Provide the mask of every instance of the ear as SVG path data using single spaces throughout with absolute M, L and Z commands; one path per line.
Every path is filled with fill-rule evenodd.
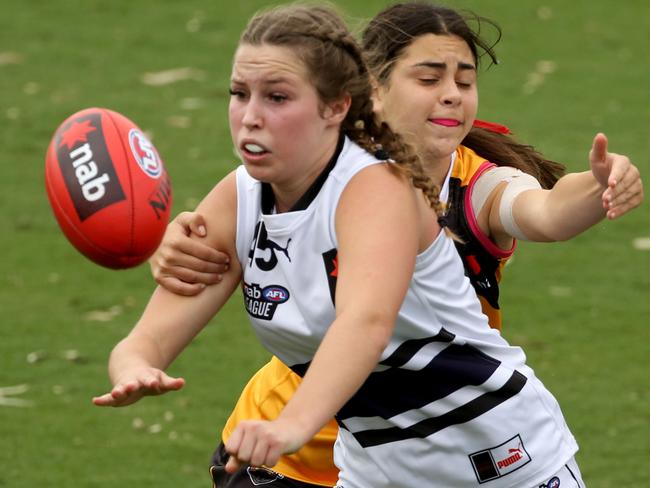
M 332 125 L 340 125 L 346 117 L 351 105 L 351 97 L 349 94 L 345 94 L 342 98 L 338 100 L 327 105 L 323 113 L 323 117 Z

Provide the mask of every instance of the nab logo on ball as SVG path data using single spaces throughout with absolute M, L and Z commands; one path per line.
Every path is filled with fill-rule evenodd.
M 59 134 L 57 146 L 57 157 L 63 178 L 80 220 L 84 220 L 107 206 L 125 199 L 125 195 L 118 179 L 104 139 L 100 115 L 92 113 L 74 120 Z
M 129 132 L 129 142 L 133 155 L 139 166 L 143 170 L 145 174 L 152 178 L 158 178 L 161 176 L 163 169 L 162 163 L 155 148 L 142 132 L 136 129 L 131 129 Z
M 71 115 L 58 126 L 48 145 L 45 161 L 45 184 L 50 205 L 61 229 L 70 242 L 84 255 L 100 265 L 115 269 L 129 268 L 144 262 L 158 247 L 168 223 L 173 202 L 171 182 L 158 152 L 140 128 L 122 114 L 105 108 L 87 108 Z

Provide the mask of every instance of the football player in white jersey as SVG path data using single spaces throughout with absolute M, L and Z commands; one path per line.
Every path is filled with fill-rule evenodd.
M 414 134 L 414 145 L 435 145 L 437 140 L 435 134 L 423 132 L 420 112 L 425 113 L 437 100 L 429 94 L 434 90 L 436 72 L 433 68 L 421 78 L 405 76 L 406 64 L 393 62 L 416 56 L 423 46 L 437 46 L 440 36 L 429 36 L 422 42 L 423 35 L 444 33 L 436 19 L 437 14 L 453 18 L 454 12 L 431 4 L 409 2 L 386 9 L 372 21 L 364 36 L 364 49 L 371 54 L 371 70 L 377 77 L 385 106 L 381 113 L 397 131 Z M 616 218 L 639 205 L 644 196 L 638 170 L 623 156 L 607 152 L 603 137 L 598 136 L 592 158 L 597 172 L 600 161 L 607 163 L 600 178 L 618 183 L 609 188 L 602 184 L 601 194 L 588 190 L 595 177 L 590 172 L 569 176 L 558 188 L 571 188 L 567 183 L 573 181 L 570 193 L 590 211 L 580 212 L 588 218 L 582 221 L 572 218 L 570 223 L 579 225 L 570 229 L 550 229 L 559 234 L 529 230 L 525 237 L 532 240 L 564 239 L 587 228 L 606 214 L 599 209 L 601 195 L 609 218 Z M 200 214 L 183 214 L 172 224 L 151 268 L 158 283 L 178 293 L 192 295 L 207 285 L 219 282 L 224 257 L 214 249 L 188 237 L 192 233 L 204 235 L 204 222 Z M 487 276 L 498 297 L 498 272 L 514 248 L 511 229 L 504 229 L 498 218 L 479 220 L 480 230 L 475 234 L 462 232 L 469 224 L 465 213 L 469 211 L 479 217 L 480 208 L 455 208 L 455 199 L 449 212 L 451 229 L 468 241 L 458 246 L 470 276 L 477 263 L 467 263 L 467 259 L 479 257 L 483 277 Z M 538 177 L 543 188 L 551 188 L 557 179 L 557 168 L 525 146 L 515 145 L 511 139 L 474 129 L 461 143 L 501 165 L 513 166 Z M 331 469 L 323 469 L 327 459 L 312 459 L 323 451 L 331 436 L 325 432 L 314 437 L 312 449 L 281 464 L 272 486 L 317 485 L 327 486 L 326 480 L 335 475 Z M 276 402 L 278 411 L 282 406 L 279 396 L 268 389 L 280 382 L 290 373 L 269 362 L 248 386 L 229 422 L 246 414 L 253 414 L 257 418 L 274 418 L 274 409 L 268 409 L 269 403 Z M 481 40 L 462 22 L 455 22 L 446 34 L 463 38 L 469 47 Z M 496 178 L 479 178 L 484 192 L 501 182 L 512 182 L 511 175 L 494 170 Z M 490 307 L 492 300 L 485 300 L 483 305 L 493 327 L 500 328 L 500 310 Z M 449 169 L 450 162 L 448 157 L 439 167 L 432 166 L 436 182 L 442 185 Z M 228 486 L 251 486 L 245 473 L 241 477 L 218 480 Z M 492 214 L 489 209 L 505 189 L 499 187 L 483 204 L 487 211 L 481 217 Z M 531 213 L 526 211 L 518 219 L 524 226 L 541 221 L 530 218 Z M 461 178 L 472 177 L 474 168 L 459 170 Z M 519 199 L 514 207 L 532 207 L 535 201 L 523 202 Z M 256 406 L 260 398 L 266 398 L 264 412 Z M 561 193 L 557 193 L 546 202 L 561 201 Z M 547 191 L 533 190 L 531 194 L 548 195 Z M 483 48 L 492 56 L 489 46 L 483 43 Z M 497 244 L 501 245 L 502 251 L 494 252 Z M 496 131 L 501 132 L 506 128 L 495 126 Z M 519 150 L 521 154 L 514 154 L 512 148 Z M 422 41 L 413 46 L 415 40 Z
M 281 454 L 300 448 L 336 411 L 343 427 L 336 449 L 343 486 L 473 486 L 491 480 L 491 486 L 537 486 L 565 472 L 577 447 L 554 400 L 525 365 L 521 350 L 511 347 L 489 327 L 449 239 L 442 235 L 435 216 L 442 213 L 436 192 L 419 163 L 384 124 L 377 124 L 372 116 L 369 77 L 357 45 L 336 16 L 321 8 L 287 8 L 254 17 L 242 38 L 234 60 L 230 120 L 234 139 L 245 166 L 219 183 L 198 209 L 208 217 L 208 242 L 236 257 L 222 284 L 192 298 L 178 297 L 158 288 L 133 332 L 114 349 L 110 363 L 113 391 L 94 399 L 98 406 L 126 406 L 144 396 L 181 388 L 184 381 L 165 375 L 165 369 L 228 298 L 243 276 L 247 309 L 265 345 L 306 378 L 277 420 L 242 422 L 228 442 L 232 470 L 241 462 L 272 466 Z M 428 53 L 435 69 L 442 69 L 440 114 L 431 121 L 441 140 L 463 139 L 472 125 L 476 110 L 476 57 L 461 38 L 449 37 L 441 52 Z M 314 222 L 331 250 L 299 246 L 311 243 L 306 227 Z M 371 152 L 379 145 L 397 161 L 389 166 L 378 162 Z M 417 396 L 414 381 L 428 385 L 424 399 Z M 408 179 L 422 192 L 412 193 Z M 401 389 L 383 391 L 383 383 Z M 458 71 L 469 77 L 458 84 Z M 433 214 L 422 193 L 437 211 Z

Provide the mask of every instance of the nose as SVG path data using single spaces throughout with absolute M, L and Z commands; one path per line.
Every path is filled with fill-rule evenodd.
M 441 98 L 441 103 L 450 106 L 454 106 L 460 103 L 461 99 L 461 94 L 454 78 L 449 77 L 443 82 Z
M 243 111 L 242 123 L 245 127 L 249 129 L 256 128 L 261 128 L 263 120 L 259 104 L 255 97 L 251 97 L 246 104 Z

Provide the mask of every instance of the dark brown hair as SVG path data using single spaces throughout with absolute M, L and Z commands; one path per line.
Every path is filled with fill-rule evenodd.
M 438 199 L 439 188 L 426 173 L 420 160 L 413 149 L 404 142 L 400 136 L 392 131 L 388 125 L 377 120 L 373 111 L 371 78 L 364 60 L 362 49 L 340 16 L 330 7 L 299 5 L 280 6 L 260 13 L 252 18 L 240 38 L 240 44 L 257 45 L 266 44 L 291 48 L 305 66 L 322 104 L 328 104 L 349 95 L 351 99 L 351 106 L 342 125 L 342 131 L 363 148 L 372 153 L 381 148 L 385 154 L 390 154 L 397 164 L 391 166 L 410 179 L 415 187 L 421 189 L 439 216 L 444 210 Z
M 455 10 L 442 6 L 420 1 L 413 1 L 393 5 L 380 12 L 370 22 L 363 33 L 363 46 L 369 69 L 378 82 L 382 84 L 389 84 L 394 64 L 417 37 L 427 34 L 456 36 L 464 40 L 471 51 L 478 68 L 480 60 L 487 56 L 493 65 L 498 62 L 493 48 L 501 38 L 501 30 L 497 24 L 490 20 L 469 12 L 461 13 Z M 483 157 L 498 165 L 512 166 L 536 177 L 544 188 L 550 188 L 564 172 L 564 166 L 558 163 L 545 158 L 531 146 L 518 143 L 513 137 L 479 128 L 473 128 L 461 143 Z M 492 26 L 497 36 L 493 42 L 488 42 L 480 34 L 483 25 Z M 470 23 L 478 25 L 475 29 L 470 28 Z
M 565 166 L 552 160 L 548 160 L 532 146 L 519 143 L 512 137 L 508 135 L 494 132 L 487 129 L 473 127 L 462 142 L 463 145 L 471 149 L 483 158 L 499 166 L 505 166 L 514 167 L 535 177 L 544 189 L 550 189 L 565 172 Z

